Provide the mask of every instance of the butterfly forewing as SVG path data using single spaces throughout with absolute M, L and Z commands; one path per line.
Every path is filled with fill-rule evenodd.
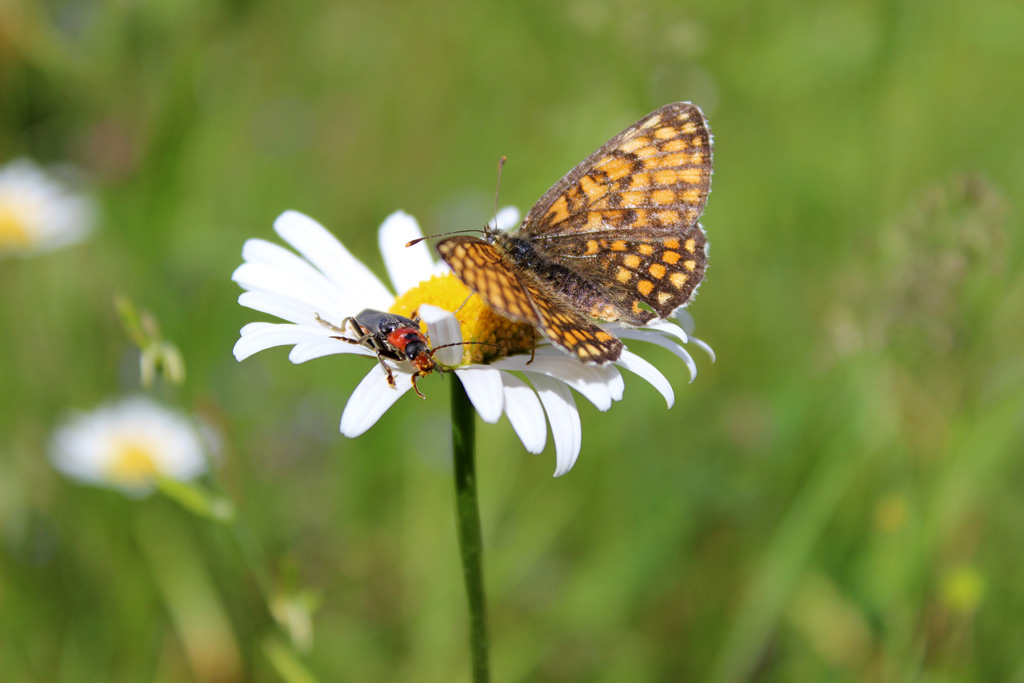
M 458 236 L 441 241 L 436 247 L 443 260 L 447 262 L 457 277 L 468 287 L 482 296 L 489 306 L 509 318 L 540 326 L 541 320 L 529 295 L 515 272 L 490 243 L 471 236 Z
M 581 235 L 624 231 L 640 233 L 673 234 L 695 225 L 706 204 L 711 182 L 711 135 L 703 115 L 696 106 L 688 103 L 674 103 L 661 108 L 626 129 L 578 165 L 544 195 L 527 216 L 519 233 L 536 241 L 538 248 L 556 256 L 563 244 L 578 239 Z
M 621 353 L 622 342 L 571 309 L 559 305 L 541 281 L 527 273 L 517 272 L 508 265 L 499 250 L 489 243 L 474 237 L 460 236 L 445 240 L 438 244 L 438 251 L 459 279 L 485 299 L 489 306 L 509 318 L 530 323 L 540 328 L 543 333 L 556 344 L 584 361 L 601 364 L 617 359 Z

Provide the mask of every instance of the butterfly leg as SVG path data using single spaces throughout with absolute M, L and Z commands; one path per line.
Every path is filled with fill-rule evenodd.
M 459 313 L 476 293 L 472 291 L 466 298 L 453 313 L 454 314 Z

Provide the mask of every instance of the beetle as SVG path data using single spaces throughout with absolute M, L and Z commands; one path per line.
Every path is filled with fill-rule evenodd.
M 385 360 L 406 361 L 415 367 L 416 371 L 412 376 L 412 387 L 421 398 L 426 398 L 417 388 L 417 379 L 431 373 L 437 366 L 429 340 L 420 329 L 418 316 L 414 319 L 391 313 L 370 309 L 366 309 L 355 315 L 345 318 L 340 326 L 336 326 L 316 315 L 317 321 L 332 330 L 339 332 L 344 336 L 333 337 L 345 342 L 364 346 L 374 352 L 386 374 L 388 385 L 395 387 L 393 372 Z M 343 335 L 353 333 L 355 338 Z
M 396 386 L 392 370 L 384 360 L 407 361 L 417 369 L 411 379 L 413 388 L 421 399 L 427 398 L 418 390 L 417 379 L 426 376 L 438 367 L 433 355 L 436 351 L 446 347 L 474 344 L 497 346 L 488 342 L 472 341 L 455 342 L 433 348 L 419 327 L 420 317 L 409 318 L 395 314 L 372 309 L 365 309 L 356 315 L 345 318 L 339 328 L 315 313 L 315 319 L 327 328 L 345 335 L 350 327 L 357 337 L 338 336 L 332 337 L 348 343 L 361 345 L 373 351 L 384 370 L 390 387 Z

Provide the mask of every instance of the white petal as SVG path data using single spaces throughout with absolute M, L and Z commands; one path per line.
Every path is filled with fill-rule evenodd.
M 709 355 L 713 364 L 716 360 L 716 355 L 712 348 L 708 344 L 702 340 L 698 338 L 690 336 L 690 342 L 702 349 Z
M 402 211 L 396 211 L 386 218 L 379 230 L 378 236 L 379 246 L 388 274 L 397 292 L 405 292 L 431 276 L 434 269 L 434 262 L 431 256 L 429 246 L 425 240 L 410 247 L 404 246 L 410 241 L 422 237 L 422 233 L 416 219 Z
M 337 315 L 346 302 L 354 300 L 321 276 L 305 278 L 268 265 L 256 263 L 244 263 L 236 269 L 231 278 L 245 289 L 273 293 L 289 297 L 305 303 L 320 312 L 322 316 Z
M 434 349 L 449 344 L 460 344 L 462 340 L 460 325 L 454 314 L 441 308 L 427 304 L 421 304 L 417 310 L 421 318 L 427 325 L 430 342 Z M 462 346 L 450 346 L 436 351 L 434 356 L 435 360 L 443 365 L 450 366 L 458 365 L 462 359 L 464 350 Z
M 292 363 L 299 364 L 313 359 L 331 355 L 346 354 L 355 354 L 375 357 L 374 353 L 362 345 L 349 343 L 329 337 L 309 340 L 297 343 L 289 354 L 289 359 Z
M 616 363 L 640 376 L 654 386 L 665 398 L 670 409 L 674 403 L 674 393 L 669 382 L 657 368 L 647 361 L 624 348 L 621 355 Z
M 677 323 L 688 335 L 693 333 L 696 327 L 693 315 L 687 309 L 679 308 L 670 317 L 675 318 Z
M 690 372 L 691 377 L 690 383 L 695 379 L 697 371 L 696 365 L 688 351 L 676 341 L 666 338 L 660 334 L 647 331 L 640 329 L 617 329 L 616 333 L 620 338 L 634 339 L 654 344 L 670 350 L 682 360 L 686 365 Z M 697 343 L 696 338 L 690 337 L 690 343 Z
M 522 380 L 511 374 L 502 372 L 501 376 L 504 387 L 505 412 L 514 430 L 521 440 L 528 453 L 540 454 L 545 447 L 547 434 L 547 424 L 543 408 L 534 390 Z
M 690 384 L 696 379 L 697 373 L 697 367 L 691 356 L 687 353 L 685 358 L 683 358 L 684 362 L 685 362 L 690 373 Z
M 550 423 L 556 451 L 556 468 L 554 476 L 562 476 L 572 468 L 580 453 L 582 440 L 582 429 L 578 411 L 569 389 L 563 382 L 542 375 L 531 374 L 530 379 L 537 391 Z
M 78 194 L 75 188 L 77 171 L 69 166 L 55 167 L 53 173 L 48 172 L 29 159 L 21 158 L 0 166 L 0 204 L 4 204 L 3 214 L 9 214 L 21 229 L 21 241 L 5 244 L 5 253 L 24 255 L 44 252 L 80 240 L 93 229 L 97 215 L 96 205 L 91 198 Z
M 250 239 L 245 242 L 242 252 L 243 262 L 254 263 L 270 266 L 303 277 L 314 273 L 316 277 L 324 278 L 323 274 L 315 269 L 310 263 L 296 254 L 292 251 L 281 246 L 261 239 Z
M 504 395 L 502 377 L 500 371 L 489 368 L 465 368 L 454 371 L 462 382 L 467 394 L 483 421 L 492 424 L 497 422 L 500 418 L 504 408 Z
M 354 438 L 363 434 L 378 421 L 383 414 L 405 393 L 412 388 L 409 374 L 395 372 L 396 387 L 391 387 L 387 382 L 385 373 L 379 364 L 375 364 L 373 368 L 358 385 L 348 400 L 341 419 L 340 432 L 347 437 Z
M 321 271 L 334 283 L 351 295 L 357 295 L 364 308 L 386 310 L 393 300 L 393 296 L 375 275 L 346 249 L 336 237 L 315 220 L 296 211 L 286 211 L 277 218 L 274 225 L 275 231 Z
M 687 343 L 688 337 L 685 331 L 677 325 L 666 320 L 653 320 L 645 325 L 645 329 L 654 329 L 679 338 L 683 343 Z
M 144 451 L 158 474 L 182 480 L 193 479 L 207 470 L 207 446 L 201 433 L 192 419 L 146 398 L 132 397 L 97 408 L 91 413 L 76 413 L 55 432 L 50 453 L 55 466 L 64 473 L 89 483 L 115 487 L 131 495 L 144 495 L 152 488 L 144 476 L 120 477 L 115 472 L 118 458 L 124 455 L 125 441 Z
M 315 268 L 308 262 L 284 247 L 257 239 L 249 239 L 243 247 L 243 266 L 236 270 L 232 277 L 244 287 L 255 290 L 268 291 L 278 291 L 277 280 L 282 274 L 291 280 L 305 283 L 307 287 L 320 291 L 326 290 L 332 293 L 338 293 L 345 297 L 349 295 L 327 279 L 324 274 Z M 241 270 L 241 279 L 234 277 Z M 247 265 L 251 267 L 243 269 Z
M 240 361 L 260 351 L 279 346 L 294 344 L 323 336 L 312 328 L 289 324 L 279 324 L 258 322 L 246 325 L 241 331 L 241 337 L 234 346 L 233 352 L 237 360 Z
M 509 231 L 517 227 L 520 222 L 520 212 L 516 206 L 509 205 L 498 210 L 496 217 L 487 222 L 489 226 L 504 231 Z
M 238 303 L 243 306 L 298 324 L 310 326 L 315 322 L 315 314 L 319 313 L 315 308 L 307 303 L 283 295 L 260 291 L 247 291 L 239 296 Z M 329 320 L 329 313 L 325 312 L 321 313 L 321 317 L 328 316 L 325 320 Z M 335 324 L 342 322 L 338 320 Z
M 493 367 L 505 370 L 538 373 L 557 379 L 569 385 L 593 403 L 599 410 L 606 411 L 611 407 L 613 401 L 621 399 L 624 386 L 620 373 L 612 365 L 598 366 L 585 364 L 554 349 L 547 352 L 538 351 L 533 361 L 526 355 L 518 355 L 502 359 L 492 364 Z

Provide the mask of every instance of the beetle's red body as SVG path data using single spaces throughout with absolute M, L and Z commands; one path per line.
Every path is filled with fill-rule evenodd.
M 421 374 L 426 374 L 433 370 L 436 366 L 428 341 L 417 325 L 416 327 L 400 327 L 388 333 L 386 337 L 389 347 L 402 353 L 406 359 L 417 368 Z

